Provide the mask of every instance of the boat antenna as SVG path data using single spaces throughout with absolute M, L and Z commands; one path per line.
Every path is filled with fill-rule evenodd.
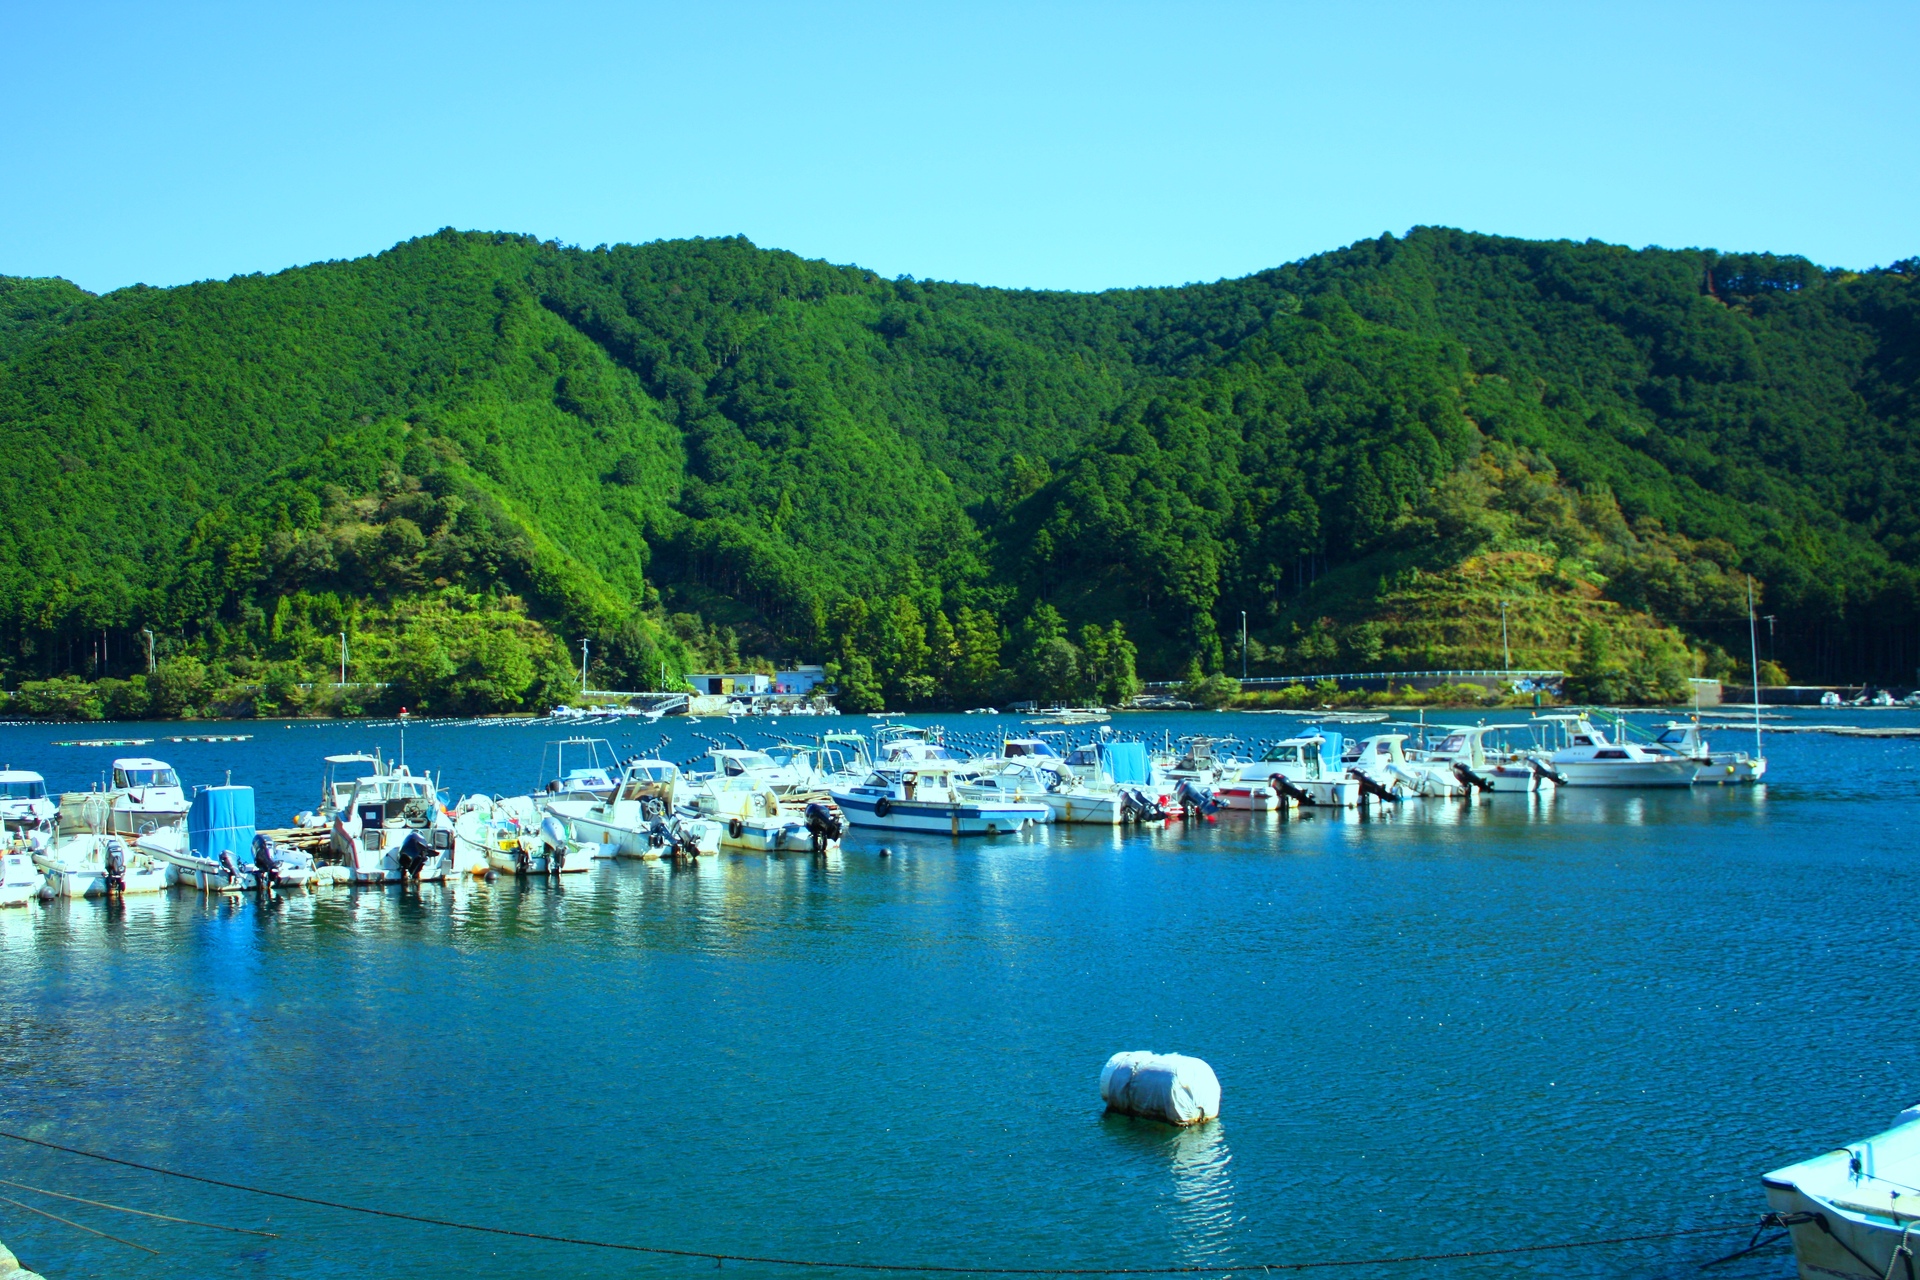
M 1754 609 L 1752 577 L 1749 573 L 1747 586 L 1750 633 L 1750 659 L 1754 716 L 1755 753 L 1756 761 L 1761 758 L 1762 750 L 1757 655 L 1757 626 Z

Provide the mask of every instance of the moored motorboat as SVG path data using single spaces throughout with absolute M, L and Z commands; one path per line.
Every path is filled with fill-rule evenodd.
M 657 858 L 670 855 L 675 848 L 706 853 L 718 852 L 721 825 L 677 813 L 683 798 L 690 803 L 693 794 L 677 765 L 660 759 L 633 759 L 626 764 L 612 797 L 605 801 L 555 801 L 547 806 L 548 811 L 566 819 L 576 840 L 600 847 L 600 857 Z
M 1239 767 L 1235 781 L 1241 784 L 1260 784 L 1274 791 L 1279 798 L 1307 805 L 1337 807 L 1358 807 L 1362 794 L 1362 782 L 1348 774 L 1341 762 L 1342 736 L 1334 733 L 1313 733 L 1283 740 L 1270 746 L 1256 762 Z
M 111 793 L 90 792 L 62 795 L 57 827 L 50 840 L 31 854 L 35 865 L 44 875 L 46 889 L 55 897 L 75 898 L 153 892 L 165 889 L 174 879 L 173 868 L 166 860 L 131 846 L 124 836 L 105 830 L 111 810 Z
M 201 788 L 192 796 L 185 822 L 141 836 L 135 844 L 140 851 L 172 864 L 175 884 L 210 892 L 248 892 L 266 886 L 302 887 L 314 879 L 314 862 L 309 852 L 277 845 L 256 831 L 254 790 L 247 786 L 227 785 Z
M 1457 778 L 1482 792 L 1533 792 L 1552 785 L 1554 775 L 1544 762 L 1533 759 L 1528 753 L 1500 745 L 1500 737 L 1517 729 L 1511 725 L 1441 727 L 1441 737 L 1426 750 L 1423 761 L 1430 767 L 1445 767 Z
M 1763 756 L 1740 751 L 1713 751 L 1704 737 L 1699 722 L 1670 720 L 1656 730 L 1654 744 L 1696 764 L 1698 768 L 1693 781 L 1700 784 L 1756 784 L 1765 775 L 1767 763 Z
M 126 836 L 140 836 L 177 824 L 185 817 L 189 804 L 176 772 L 166 762 L 146 757 L 128 757 L 113 760 L 109 794 L 112 798 L 106 830 Z
M 1628 741 L 1612 741 L 1583 713 L 1551 713 L 1534 717 L 1532 723 L 1542 733 L 1548 764 L 1560 784 L 1569 787 L 1658 788 L 1691 786 L 1700 765 L 1666 751 L 1656 751 Z
M 331 851 L 346 866 L 350 883 L 359 884 L 444 880 L 452 869 L 453 822 L 430 775 L 412 773 L 404 764 L 379 769 L 356 779 L 333 820 L 331 830 Z
M 454 874 L 478 874 L 490 870 L 524 876 L 588 872 L 597 845 L 574 840 L 568 822 L 559 814 L 541 811 L 528 796 L 495 801 L 483 796 L 472 796 L 461 802 L 454 814 Z
M 969 797 L 960 791 L 957 776 L 965 767 L 952 760 L 922 759 L 915 761 L 879 765 L 867 779 L 852 787 L 834 789 L 830 795 L 853 826 L 954 835 L 1013 833 L 1047 820 L 1050 812 L 1045 804 Z
M 1909 1274 L 1898 1265 L 1903 1257 L 1915 1268 L 1914 1253 L 1920 1240 L 1920 1140 L 1920 1106 L 1902 1112 L 1890 1130 L 1766 1174 L 1761 1180 L 1771 1212 L 1761 1225 L 1784 1227 L 1790 1234 L 1801 1280 L 1829 1280 L 1835 1276 L 1872 1280 Z

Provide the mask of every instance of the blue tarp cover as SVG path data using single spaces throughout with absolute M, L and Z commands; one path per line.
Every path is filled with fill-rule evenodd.
M 188 816 L 188 840 L 190 852 L 217 860 L 222 852 L 232 852 L 237 863 L 251 856 L 250 849 L 255 832 L 254 790 L 248 786 L 217 786 L 203 789 L 193 796 Z
M 1116 784 L 1129 785 L 1143 785 L 1152 781 L 1145 743 L 1136 742 L 1108 743 L 1103 749 L 1103 765 L 1110 779 Z

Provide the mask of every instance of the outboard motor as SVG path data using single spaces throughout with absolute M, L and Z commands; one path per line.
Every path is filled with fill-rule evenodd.
M 1153 799 L 1140 790 L 1136 788 L 1123 791 L 1123 802 L 1122 813 L 1123 821 L 1142 823 L 1164 819 L 1166 815 L 1164 809 Z
M 432 858 L 433 850 L 430 844 L 418 831 L 410 833 L 397 852 L 396 858 L 403 882 L 409 878 L 417 880 L 421 877 L 426 862 Z
M 804 810 L 805 825 L 810 837 L 812 851 L 816 854 L 824 853 L 831 844 L 836 843 L 843 837 L 845 828 L 844 819 L 836 812 L 818 801 L 807 803 Z
M 1393 804 L 1399 801 L 1398 795 L 1359 769 L 1349 769 L 1349 776 L 1359 783 L 1362 796 L 1378 799 L 1385 803 Z
M 1490 792 L 1494 789 L 1491 781 L 1475 773 L 1466 764 L 1455 762 L 1452 771 L 1454 775 L 1469 791 L 1475 790 Z
M 676 821 L 671 830 L 671 840 L 667 857 L 674 866 L 683 866 L 696 863 L 700 855 L 698 842 L 682 823 Z
M 256 834 L 253 843 L 253 858 L 258 884 L 263 893 L 270 893 L 278 887 L 279 873 L 279 863 L 275 857 L 272 844 L 268 837 L 262 834 Z
M 106 890 L 108 894 L 125 893 L 126 854 L 125 847 L 118 839 L 107 841 L 104 861 Z
M 558 874 L 562 871 L 568 843 L 565 827 L 557 816 L 549 814 L 541 821 L 540 836 L 546 850 L 548 874 Z
M 1310 793 L 1301 788 L 1279 773 L 1269 775 L 1269 783 L 1282 794 L 1293 799 L 1297 803 L 1303 806 L 1313 806 L 1315 802 Z
M 651 849 L 665 849 L 675 838 L 674 833 L 662 816 L 657 815 L 652 818 L 648 828 L 648 844 Z
M 230 888 L 239 881 L 241 873 L 229 850 L 222 850 L 219 861 L 221 871 L 226 877 L 227 884 Z
M 1175 790 L 1175 800 L 1180 808 L 1183 817 L 1196 813 L 1209 818 L 1220 806 L 1220 802 L 1209 792 L 1199 787 L 1189 779 L 1182 779 Z

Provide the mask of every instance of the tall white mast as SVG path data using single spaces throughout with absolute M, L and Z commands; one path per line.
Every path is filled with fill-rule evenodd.
M 1750 657 L 1754 711 L 1755 757 L 1757 762 L 1761 757 L 1762 752 L 1757 655 L 1757 626 L 1754 609 L 1752 576 L 1748 574 L 1748 601 L 1750 632 Z

